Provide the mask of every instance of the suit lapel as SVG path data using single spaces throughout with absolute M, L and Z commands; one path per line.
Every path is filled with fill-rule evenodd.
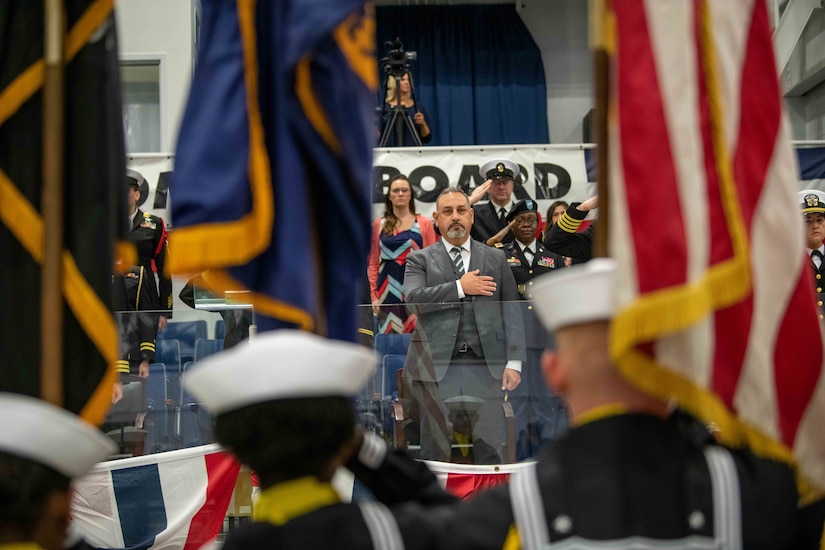
M 439 240 L 432 246 L 425 248 L 425 250 L 430 250 L 433 263 L 442 272 L 443 278 L 447 281 L 454 280 L 455 276 L 454 265 L 450 256 L 445 249 L 444 243 Z
M 469 264 L 469 271 L 477 270 L 482 270 L 484 261 L 484 254 L 486 246 L 473 239 L 470 239 L 470 246 L 471 256 Z
M 489 220 L 491 227 L 495 228 L 497 232 L 504 227 L 500 219 L 498 211 L 498 207 L 490 200 L 487 204 L 489 208 Z

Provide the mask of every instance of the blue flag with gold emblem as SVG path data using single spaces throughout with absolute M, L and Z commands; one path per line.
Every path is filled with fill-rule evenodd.
M 215 292 L 250 290 L 260 331 L 295 326 L 346 341 L 356 339 L 356 303 L 361 296 L 369 247 L 371 154 L 376 132 L 372 116 L 377 78 L 374 37 L 374 15 L 363 0 L 290 0 L 275 2 L 204 0 L 200 48 L 188 103 L 179 136 L 175 170 L 170 189 L 174 230 L 170 234 L 171 270 L 176 273 L 205 273 L 204 278 Z

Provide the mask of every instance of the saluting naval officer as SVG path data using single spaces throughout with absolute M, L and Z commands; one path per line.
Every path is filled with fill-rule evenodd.
M 493 236 L 496 242 L 508 243 L 513 241 L 513 234 L 509 231 L 507 217 L 514 205 L 512 197 L 514 189 L 514 182 L 519 173 L 519 168 L 517 164 L 507 159 L 494 159 L 482 165 L 480 171 L 487 178 L 483 185 L 487 187 L 489 202 L 482 204 L 473 204 L 474 216 L 474 221 L 471 232 L 472 238 L 486 244 Z
M 432 548 L 444 514 L 423 515 L 424 508 L 454 505 L 458 500 L 441 489 L 435 477 L 424 464 L 389 449 L 376 435 L 362 435 L 357 429 L 353 400 L 375 370 L 376 357 L 371 349 L 346 342 L 328 340 L 306 332 L 285 329 L 266 333 L 207 359 L 189 372 L 184 385 L 216 416 L 215 433 L 217 440 L 259 476 L 262 492 L 253 509 L 253 522 L 230 533 L 223 550 L 244 549 L 399 549 Z M 390 511 L 374 500 L 357 504 L 343 503 L 330 482 L 337 467 L 345 465 L 368 479 L 373 475 L 393 477 L 396 481 L 373 488 L 373 493 L 388 504 L 407 503 Z
M 545 355 L 543 366 L 548 382 L 567 397 L 574 425 L 534 464 L 511 475 L 508 487 L 497 487 L 462 504 L 446 530 L 440 548 L 554 548 L 705 548 L 763 550 L 818 548 L 823 516 L 797 510 L 799 498 L 794 472 L 787 464 L 759 458 L 746 451 L 728 449 L 717 444 L 707 429 L 691 417 L 636 389 L 619 374 L 609 360 L 608 343 L 616 262 L 601 258 L 544 276 L 533 286 L 538 313 L 547 328 L 556 332 L 557 352 Z
M 138 265 L 143 267 L 148 275 L 145 280 L 151 290 L 152 303 L 143 309 L 149 309 L 163 312 L 158 317 L 158 324 L 155 330 L 166 328 L 167 320 L 172 317 L 172 281 L 165 273 L 165 265 L 167 253 L 167 233 L 162 218 L 141 210 L 137 207 L 141 196 L 140 186 L 144 179 L 140 173 L 132 170 L 127 170 L 126 182 L 130 229 L 129 240 L 135 245 L 138 261 Z M 156 270 L 158 280 L 153 276 Z
M 86 474 L 95 464 L 104 460 L 116 451 L 116 446 L 98 430 L 67 411 L 35 398 L 14 393 L 0 393 L 0 517 L 0 550 L 61 550 L 64 546 L 71 515 L 72 479 Z
M 547 232 L 543 244 L 550 251 L 565 256 L 582 263 L 591 259 L 593 255 L 593 224 L 580 232 L 579 229 L 589 212 L 598 207 L 598 195 L 593 195 L 582 203 L 576 202 L 571 203 L 566 210 L 560 217 L 557 223 L 551 226 Z
M 498 464 L 501 460 L 495 448 L 486 442 L 475 434 L 475 427 L 479 419 L 479 410 L 484 403 L 483 399 L 467 395 L 459 395 L 444 400 L 444 402 L 449 412 L 449 420 L 452 427 L 450 462 L 465 464 Z
M 809 189 L 798 192 L 801 204 L 801 210 L 804 216 L 806 225 L 806 245 L 807 253 L 811 259 L 817 303 L 819 311 L 819 320 L 825 318 L 825 278 L 825 246 L 822 242 L 825 238 L 825 193 L 818 190 Z
M 509 398 L 513 405 L 519 441 L 516 458 L 520 461 L 535 455 L 566 430 L 567 420 L 566 409 L 560 397 L 549 390 L 541 373 L 541 358 L 545 350 L 553 347 L 552 335 L 546 331 L 535 314 L 532 303 L 532 287 L 536 277 L 565 267 L 564 258 L 547 250 L 536 238 L 538 227 L 538 204 L 533 199 L 525 199 L 515 204 L 507 218 L 515 239 L 503 247 L 517 285 L 525 327 L 526 360 L 522 370 L 522 384 L 511 392 Z

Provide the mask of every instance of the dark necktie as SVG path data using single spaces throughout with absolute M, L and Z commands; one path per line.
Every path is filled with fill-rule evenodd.
M 501 207 L 499 210 L 499 218 L 502 225 L 502 226 L 506 225 L 507 221 L 506 220 L 506 212 L 505 208 Z
M 461 252 L 461 248 L 457 247 L 453 247 L 451 250 L 452 255 L 454 264 L 459 277 L 465 274 L 464 268 L 464 264 Z
M 523 248 L 523 253 L 528 265 L 532 265 L 534 257 L 534 255 L 532 251 L 527 247 Z
M 818 250 L 812 250 L 810 253 L 811 258 L 814 265 L 818 270 L 821 267 L 825 258 L 822 253 Z M 816 262 L 815 258 L 819 258 L 819 263 Z

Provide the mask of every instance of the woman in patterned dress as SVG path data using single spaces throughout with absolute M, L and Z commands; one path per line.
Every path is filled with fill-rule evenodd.
M 371 251 L 369 256 L 368 273 L 370 284 L 372 307 L 379 319 L 379 333 L 401 333 L 412 332 L 415 324 L 415 316 L 410 314 L 403 305 L 403 286 L 406 257 L 410 251 L 425 247 L 436 242 L 437 238 L 431 219 L 416 213 L 411 184 L 406 176 L 399 174 L 391 179 L 385 199 L 385 215 L 373 222 Z

